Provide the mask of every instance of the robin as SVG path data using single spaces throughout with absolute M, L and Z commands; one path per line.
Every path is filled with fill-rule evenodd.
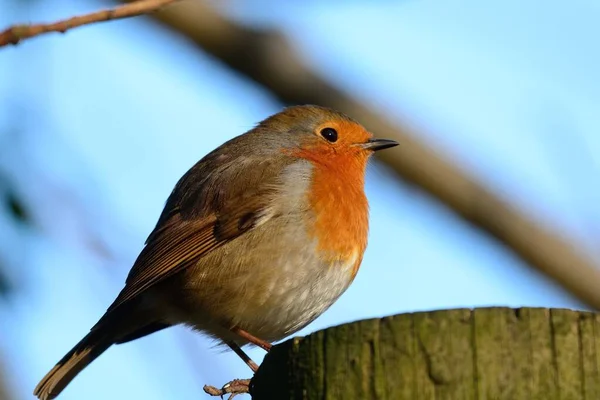
M 365 171 L 369 157 L 376 151 L 396 146 L 396 141 L 375 138 L 359 123 L 339 112 L 323 107 L 307 105 L 290 107 L 262 121 L 253 129 L 221 145 L 198 162 L 181 178 L 170 195 L 155 227 L 127 277 L 125 286 L 106 312 L 83 339 L 57 363 L 35 388 L 34 393 L 41 400 L 54 399 L 77 374 L 112 345 L 125 343 L 177 324 L 184 324 L 215 338 L 238 354 L 255 373 L 258 367 L 240 347 L 252 343 L 268 351 L 271 344 L 303 328 L 330 307 L 348 287 L 356 276 L 367 244 L 368 224 L 368 205 L 364 190 Z M 219 393 L 210 392 L 216 388 L 206 387 L 207 392 L 214 394 L 247 392 L 249 380 L 234 380 Z

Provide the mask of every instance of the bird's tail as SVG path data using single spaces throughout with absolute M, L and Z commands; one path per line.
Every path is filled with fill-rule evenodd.
M 34 390 L 34 395 L 41 400 L 45 400 L 54 399 L 71 381 L 80 372 L 114 343 L 112 335 L 106 334 L 105 329 L 100 328 L 89 333 L 50 370 L 39 383 Z

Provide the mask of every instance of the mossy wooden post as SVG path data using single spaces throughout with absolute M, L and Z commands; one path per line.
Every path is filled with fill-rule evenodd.
M 379 319 L 365 320 L 320 331 L 303 338 L 296 338 L 274 347 L 263 363 L 252 382 L 253 400 L 277 399 L 336 400 L 439 400 L 543 400 L 600 400 L 600 315 L 559 309 L 507 308 L 483 308 L 474 310 L 464 309 L 406 314 Z

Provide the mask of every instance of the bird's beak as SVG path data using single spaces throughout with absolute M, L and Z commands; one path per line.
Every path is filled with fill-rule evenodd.
M 378 139 L 372 138 L 366 142 L 359 145 L 361 147 L 366 150 L 376 151 L 385 149 L 397 146 L 398 144 L 396 141 L 387 139 Z

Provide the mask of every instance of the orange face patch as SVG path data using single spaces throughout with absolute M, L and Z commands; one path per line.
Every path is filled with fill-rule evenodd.
M 367 244 L 368 226 L 368 205 L 364 189 L 364 180 L 367 162 L 370 152 L 356 145 L 367 141 L 373 136 L 361 126 L 351 121 L 333 120 L 319 125 L 314 132 L 318 136 L 323 128 L 334 128 L 338 133 L 338 140 L 332 144 L 324 140 L 312 141 L 305 146 L 294 151 L 291 155 L 311 161 L 314 168 L 308 196 L 310 205 L 316 216 L 316 220 L 311 232 L 318 241 L 318 248 L 327 259 L 344 261 L 353 258 L 357 259 L 352 275 L 355 275 Z
M 316 137 L 307 139 L 300 149 L 293 151 L 292 155 L 323 165 L 335 170 L 348 169 L 347 177 L 363 178 L 367 162 L 371 152 L 360 147 L 360 144 L 365 143 L 372 138 L 372 134 L 359 124 L 354 122 L 340 119 L 333 119 L 320 124 L 314 129 L 313 133 Z M 338 135 L 336 142 L 330 142 L 322 137 L 322 131 L 327 128 L 334 129 Z
M 356 144 L 367 142 L 372 136 L 372 134 L 359 124 L 348 120 L 335 119 L 328 121 L 317 126 L 314 131 L 314 135 L 321 136 L 321 131 L 326 128 L 334 128 L 339 134 L 338 140 L 330 145 L 338 148 L 351 147 Z

